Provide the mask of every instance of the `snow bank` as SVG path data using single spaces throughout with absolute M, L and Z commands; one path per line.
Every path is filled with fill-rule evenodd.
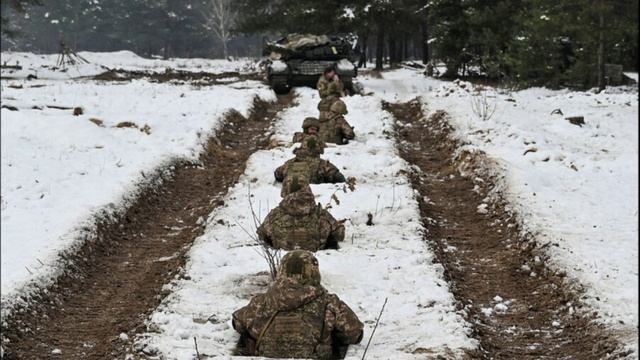
M 413 71 L 401 70 L 384 74 L 385 79 L 367 79 L 362 81 L 367 91 L 372 90 L 392 101 L 405 101 L 421 95 L 427 112 L 443 109 L 450 113 L 459 137 L 470 142 L 469 148 L 481 149 L 501 164 L 506 175 L 508 196 L 522 217 L 524 227 L 538 235 L 538 242 L 553 244 L 548 248 L 554 268 L 564 270 L 587 289 L 584 301 L 599 311 L 601 321 L 632 336 L 631 346 L 637 348 L 638 298 L 638 87 L 608 88 L 603 93 L 559 91 L 536 88 L 515 92 L 490 89 L 488 95 L 489 103 L 497 106 L 495 114 L 487 121 L 480 120 L 471 109 L 471 84 L 462 82 L 443 82 L 427 78 Z M 584 116 L 585 123 L 581 128 L 564 119 L 570 116 Z M 551 113 L 559 108 L 563 115 Z
M 349 348 L 347 359 L 360 359 L 385 297 L 389 300 L 367 355 L 369 359 L 425 359 L 425 354 L 461 357 L 463 349 L 476 347 L 475 342 L 467 337 L 469 327 L 454 308 L 454 300 L 442 275 L 442 266 L 431 263 L 436 259 L 423 241 L 418 206 L 408 180 L 398 172 L 408 166 L 396 154 L 393 142 L 384 135 L 383 131 L 391 131 L 392 120 L 389 114 L 380 109 L 380 98 L 355 96 L 345 99 L 349 110 L 348 120 L 355 126 L 357 138 L 345 146 L 327 148 L 325 155 L 348 176 L 357 178 L 356 191 L 345 193 L 340 185 L 325 184 L 312 186 L 319 203 L 328 204 L 332 194 L 336 194 L 341 204 L 333 202 L 331 212 L 338 219 L 346 218 L 346 239 L 339 250 L 325 250 L 317 253 L 324 285 L 350 305 L 366 325 L 363 343 Z M 210 215 L 205 234 L 197 239 L 191 250 L 184 274 L 172 287 L 173 292 L 153 314 L 149 324 L 150 332 L 142 336 L 138 344 L 149 352 L 157 352 L 169 359 L 192 359 L 195 354 L 192 337 L 197 337 L 200 354 L 230 358 L 238 338 L 230 323 L 232 311 L 247 304 L 252 295 L 265 291 L 268 282 L 267 265 L 258 253 L 258 248 L 249 246 L 252 241 L 244 231 L 255 232 L 249 204 L 249 190 L 258 216 L 263 219 L 270 209 L 278 205 L 280 188 L 273 178 L 273 170 L 291 156 L 291 146 L 256 153 L 251 157 L 245 173 L 228 195 L 224 206 Z M 293 132 L 299 130 L 303 118 L 317 112 L 318 93 L 310 89 L 298 89 L 300 105 L 287 111 L 276 129 L 278 139 L 289 144 Z M 369 211 L 374 214 L 374 226 L 365 225 Z
M 2 77 L 25 78 L 29 75 L 34 75 L 41 79 L 68 79 L 81 77 L 92 76 L 105 72 L 108 68 L 112 69 L 137 70 L 156 72 L 164 72 L 166 68 L 186 71 L 215 73 L 232 72 L 247 72 L 256 70 L 256 60 L 247 58 L 243 58 L 232 61 L 221 59 L 183 58 L 173 58 L 168 60 L 143 58 L 130 51 L 119 51 L 115 52 L 79 52 L 78 55 L 90 62 L 68 67 L 67 71 L 51 70 L 56 66 L 58 59 L 58 54 L 45 54 L 41 55 L 27 52 L 2 52 L 2 62 L 8 65 L 22 65 L 22 70 L 2 69 Z
M 227 109 L 234 108 L 247 115 L 254 96 L 275 100 L 275 94 L 256 82 L 244 82 L 241 89 L 234 88 L 239 84 L 198 88 L 136 81 L 119 84 L 83 81 L 8 81 L 2 80 L 2 104 L 17 107 L 19 111 L 1 110 L 1 211 L 1 290 L 3 304 L 17 294 L 27 284 L 39 284 L 56 275 L 58 253 L 75 245 L 83 226 L 89 226 L 94 215 L 101 210 L 114 211 L 124 205 L 123 201 L 136 187 L 146 174 L 175 158 L 196 159 L 208 134 L 216 127 Z M 81 116 L 72 116 L 73 111 L 49 108 L 45 105 L 81 107 L 85 110 Z M 115 127 L 122 122 L 130 122 L 139 127 Z M 24 86 L 18 90 L 8 84 Z

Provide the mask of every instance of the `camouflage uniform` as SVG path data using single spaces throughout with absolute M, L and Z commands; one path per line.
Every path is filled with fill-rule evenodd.
M 355 135 L 352 127 L 346 120 L 343 115 L 348 113 L 344 102 L 338 99 L 339 100 L 333 102 L 327 116 L 320 120 L 320 125 L 319 136 L 322 141 L 328 143 L 334 143 L 339 145 L 348 143 L 348 140 L 354 139 Z
M 327 119 L 330 113 L 330 109 L 332 104 L 340 98 L 334 95 L 330 95 L 321 99 L 319 102 L 317 107 L 319 111 L 319 121 L 323 121 Z
M 343 96 L 344 90 L 342 82 L 333 80 L 329 80 L 323 75 L 321 75 L 317 83 L 317 87 L 320 97 L 323 99 L 328 96 L 332 95 L 338 97 Z
M 275 248 L 288 250 L 301 249 L 311 251 L 315 251 L 326 248 L 337 248 L 337 242 L 344 240 L 345 230 L 344 225 L 339 222 L 326 210 L 320 204 L 316 204 L 314 196 L 307 184 L 301 190 L 295 191 L 289 190 L 290 194 L 281 201 L 278 207 L 271 210 L 257 231 L 258 235 L 261 240 Z
M 309 134 L 307 130 L 311 127 L 316 127 L 319 132 L 320 126 L 318 118 L 308 117 L 303 121 L 303 132 L 295 132 L 293 138 L 293 142 L 301 142 L 301 148 L 307 148 L 314 147 L 313 152 L 317 154 L 323 154 L 325 149 L 326 145 L 316 134 Z M 294 154 L 298 150 L 294 149 Z
M 328 359 L 343 356 L 349 344 L 358 344 L 363 338 L 363 324 L 349 307 L 335 295 L 327 292 L 320 283 L 320 275 L 317 259 L 309 252 L 296 249 L 283 257 L 276 281 L 269 288 L 266 293 L 255 296 L 248 305 L 234 312 L 232 318 L 233 328 L 241 334 L 241 342 L 244 346 L 244 355 L 277 358 L 299 358 Z
M 295 150 L 295 158 L 289 160 L 275 170 L 274 175 L 276 181 L 284 183 L 281 194 L 283 197 L 288 195 L 287 186 L 288 182 L 295 177 L 299 179 L 301 183 L 306 184 L 334 183 L 345 182 L 345 177 L 336 166 L 326 160 L 322 159 L 317 155 L 315 155 L 306 148 L 301 147 Z

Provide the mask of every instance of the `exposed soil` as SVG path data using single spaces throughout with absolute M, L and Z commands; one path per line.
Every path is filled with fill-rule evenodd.
M 215 207 L 224 206 L 223 197 L 244 171 L 248 158 L 252 153 L 269 145 L 269 129 L 279 112 L 292 104 L 293 96 L 282 96 L 276 105 L 257 100 L 248 119 L 236 112 L 230 112 L 201 157 L 202 164 L 176 163 L 171 177 L 159 187 L 144 190 L 130 208 L 118 219 L 98 225 L 96 240 L 87 242 L 68 260 L 69 270 L 57 280 L 56 284 L 38 294 L 28 308 L 18 309 L 2 325 L 4 344 L 4 359 L 101 359 L 122 358 L 130 347 L 134 334 L 144 331 L 144 321 L 167 294 L 161 288 L 171 281 L 185 263 L 186 255 L 194 239 L 203 233 L 204 220 Z M 60 349 L 60 354 L 52 354 L 53 349 Z
M 109 69 L 103 73 L 93 76 L 92 79 L 106 81 L 127 81 L 144 78 L 152 82 L 178 82 L 176 83 L 194 82 L 201 85 L 212 85 L 227 84 L 232 82 L 248 80 L 255 80 L 260 81 L 264 80 L 264 76 L 257 72 L 246 73 L 232 72 L 212 73 L 200 71 L 196 72 L 172 69 L 167 69 L 163 72 L 137 71 L 118 69 Z M 230 77 L 239 79 L 234 81 L 229 81 Z
M 604 328 L 593 321 L 594 315 L 581 306 L 578 294 L 570 290 L 563 273 L 550 270 L 545 264 L 545 252 L 531 236 L 523 233 L 516 217 L 506 209 L 507 202 L 494 190 L 498 180 L 482 170 L 491 162 L 484 154 L 457 152 L 461 144 L 452 138 L 446 112 L 440 110 L 425 119 L 419 100 L 396 104 L 384 103 L 384 108 L 392 113 L 396 120 L 396 137 L 401 157 L 417 167 L 409 174 L 413 187 L 420 192 L 419 205 L 427 233 L 425 239 L 437 255 L 438 261 L 445 267 L 445 274 L 460 308 L 466 309 L 467 319 L 472 325 L 472 336 L 481 342 L 479 349 L 468 353 L 468 358 L 477 359 L 597 359 L 622 357 L 618 344 Z M 493 201 L 483 200 L 491 193 Z

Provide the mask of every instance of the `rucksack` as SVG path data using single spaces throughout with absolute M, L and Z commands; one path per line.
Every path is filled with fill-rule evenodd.
M 324 330 L 324 322 L 327 303 L 327 295 L 323 294 L 312 301 L 296 309 L 277 312 L 270 320 L 257 340 L 256 348 L 258 355 L 271 358 L 303 358 L 326 359 L 331 359 L 330 346 L 321 343 Z

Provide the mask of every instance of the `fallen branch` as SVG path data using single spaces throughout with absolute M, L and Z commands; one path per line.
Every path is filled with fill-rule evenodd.
M 72 107 L 60 106 L 54 105 L 46 105 L 46 107 L 54 109 L 63 110 L 70 110 L 74 108 Z
M 380 318 L 383 313 L 385 307 L 388 300 L 388 298 L 385 298 L 385 300 L 381 309 L 378 317 L 376 320 L 376 322 L 365 349 L 362 357 L 361 360 L 364 360 L 372 339 L 378 326 Z
M 196 353 L 197 359 L 200 359 L 200 355 L 198 349 L 196 337 L 194 335 L 194 341 Z

